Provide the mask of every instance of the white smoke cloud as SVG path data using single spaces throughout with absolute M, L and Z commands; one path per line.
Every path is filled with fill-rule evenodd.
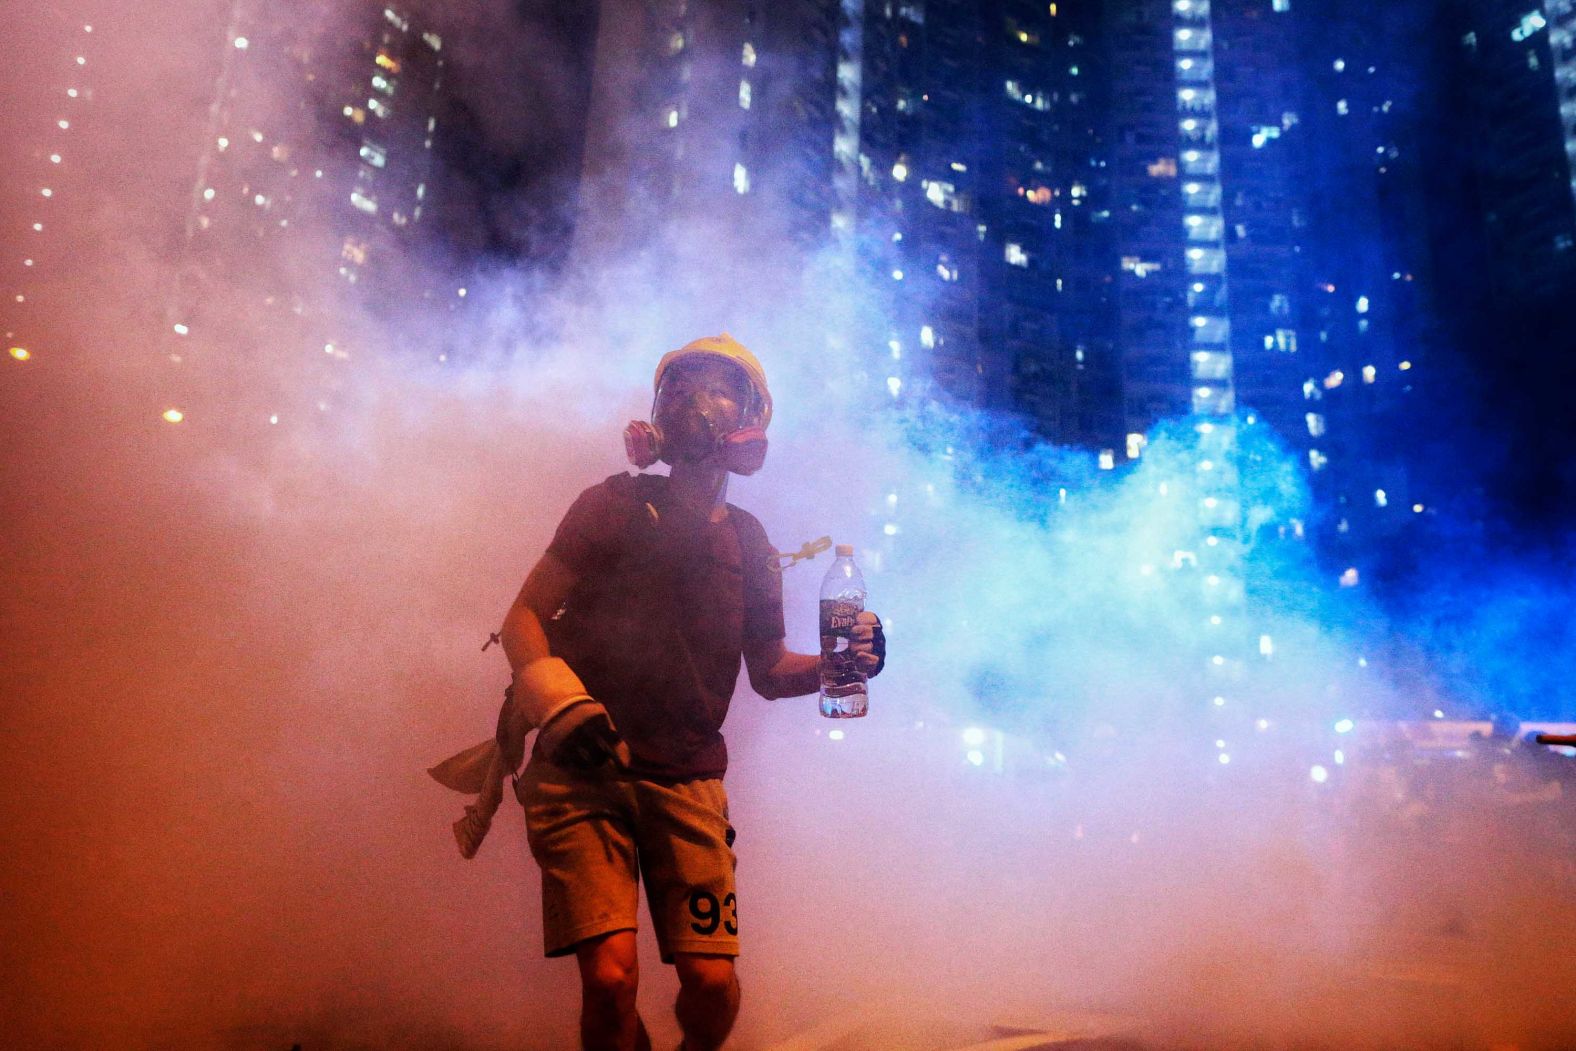
M 1243 563 L 1259 591 L 1242 613 L 1277 649 L 1248 680 L 1274 724 L 1213 748 L 1217 714 L 1191 683 L 1210 630 L 1173 560 L 1193 533 L 1188 483 L 1187 429 L 1157 432 L 1138 467 L 1118 478 L 1073 449 L 991 457 L 960 477 L 939 428 L 912 442 L 911 422 L 862 401 L 858 359 L 827 345 L 827 319 L 867 312 L 871 297 L 834 255 L 792 267 L 751 241 L 669 227 L 662 248 L 556 283 L 510 268 L 478 274 L 446 340 L 467 350 L 449 363 L 362 354 L 327 412 L 264 429 L 240 417 L 304 383 L 285 355 L 222 353 L 173 386 L 162 352 L 144 345 L 172 261 L 161 237 L 182 217 L 187 129 L 199 129 L 212 12 L 165 3 L 142 29 L 98 11 L 123 93 L 102 89 L 101 206 L 84 205 L 81 271 L 61 278 L 36 360 L 7 373 L 5 672 L 0 759 L 7 771 L 5 895 L 7 1026 L 35 1046 L 560 1047 L 572 1042 L 578 985 L 571 964 L 540 960 L 536 874 L 511 811 L 473 863 L 458 860 L 447 827 L 460 805 L 421 772 L 432 761 L 488 732 L 506 670 L 497 652 L 477 653 L 576 492 L 622 468 L 619 429 L 648 410 L 650 370 L 662 350 L 726 328 L 766 362 L 777 406 L 767 470 L 731 488 L 784 550 L 825 533 L 859 546 L 875 608 L 891 622 L 891 669 L 872 685 L 872 715 L 834 740 L 809 699 L 763 703 L 741 685 L 727 729 L 746 945 L 739 1047 L 764 1047 L 839 1014 L 868 1014 L 858 1047 L 927 1047 L 983 1037 L 989 1024 L 1099 1010 L 1141 1021 L 1150 1036 L 1212 1046 L 1557 1043 L 1571 1020 L 1557 1005 L 1573 975 L 1552 934 L 1570 914 L 1538 857 L 1492 816 L 1393 848 L 1368 836 L 1304 772 L 1337 715 L 1396 709 L 1392 688 L 1357 669 L 1361 621 L 1316 597 L 1311 571 L 1268 539 Z M 1289 519 L 1305 499 L 1295 466 L 1266 438 L 1244 477 L 1254 505 Z M 643 1010 L 659 1041 L 673 1042 L 672 981 L 645 934 Z M 785 578 L 790 646 L 811 648 L 820 561 Z M 347 327 L 395 342 L 423 319 L 365 317 L 341 301 Z M 266 347 L 270 316 L 233 288 L 235 325 Z M 518 116 L 477 104 L 491 136 L 518 143 Z M 158 418 L 173 389 L 190 411 L 179 426 Z M 30 26 L 40 55 L 56 44 L 57 25 Z M 491 8 L 469 31 L 513 32 Z M 118 132 L 134 117 L 155 140 Z

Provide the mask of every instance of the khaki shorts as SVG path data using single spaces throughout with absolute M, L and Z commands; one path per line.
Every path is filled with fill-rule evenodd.
M 721 779 L 708 779 L 675 784 L 576 776 L 534 755 L 514 788 L 525 811 L 529 846 L 542 872 L 545 954 L 550 957 L 571 954 L 578 942 L 610 932 L 637 929 L 637 882 L 643 878 L 663 963 L 671 963 L 674 953 L 739 955 L 734 839 Z

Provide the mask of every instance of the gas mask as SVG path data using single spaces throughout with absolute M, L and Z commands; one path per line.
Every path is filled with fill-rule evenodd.
M 643 469 L 660 460 L 668 463 L 697 462 L 713 459 L 728 471 L 743 475 L 753 474 L 762 467 L 768 446 L 765 429 L 756 422 L 760 417 L 756 394 L 748 383 L 744 384 L 746 395 L 737 407 L 703 389 L 675 389 L 670 383 L 660 383 L 654 400 L 651 421 L 631 421 L 624 433 L 626 452 L 634 466 Z

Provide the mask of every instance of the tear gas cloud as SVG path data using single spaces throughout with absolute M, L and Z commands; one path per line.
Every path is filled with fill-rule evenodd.
M 782 266 L 750 244 L 671 224 L 653 235 L 675 254 L 712 265 L 664 271 L 645 252 L 555 281 L 505 266 L 470 275 L 468 309 L 436 324 L 416 308 L 392 318 L 337 304 L 362 347 L 440 329 L 451 360 L 360 353 L 327 409 L 262 431 L 239 417 L 303 386 L 304 366 L 269 343 L 272 316 L 243 281 L 213 294 L 249 352 L 199 354 L 172 380 L 165 346 L 144 342 L 160 322 L 224 20 L 208 7 L 169 0 L 128 13 L 77 1 L 24 22 L 6 135 L 31 154 L 55 74 L 42 66 L 76 22 L 94 23 L 97 121 L 84 120 L 69 251 L 41 281 L 32 360 L 5 370 L 4 802 L 3 1021 L 22 1046 L 562 1047 L 572 1043 L 578 988 L 572 965 L 540 960 L 536 872 L 511 809 L 473 863 L 458 860 L 447 828 L 461 802 L 426 779 L 425 766 L 488 733 L 507 669 L 498 653 L 477 654 L 575 493 L 623 467 L 618 429 L 648 411 L 650 370 L 661 351 L 724 328 L 762 356 L 777 404 L 767 469 L 731 489 L 785 551 L 825 533 L 856 545 L 893 653 L 864 722 L 830 724 L 807 699 L 762 703 L 742 683 L 727 728 L 746 946 L 738 1047 L 766 1047 L 808 1027 L 860 1015 L 868 1031 L 843 1046 L 925 1047 L 1075 1010 L 1142 1019 L 1153 1039 L 1242 1046 L 1556 1045 L 1569 1030 L 1576 967 L 1555 941 L 1572 917 L 1568 866 L 1531 848 L 1544 832 L 1483 814 L 1437 838 L 1384 839 L 1350 791 L 1311 779 L 1310 763 L 1336 770 L 1337 719 L 1486 711 L 1485 692 L 1550 690 L 1571 672 L 1570 579 L 1474 551 L 1476 586 L 1454 575 L 1409 648 L 1381 648 L 1382 615 L 1355 596 L 1328 597 L 1301 545 L 1283 538 L 1309 499 L 1297 465 L 1262 426 L 1243 426 L 1238 471 L 1255 541 L 1234 556 L 1233 577 L 1251 585 L 1231 614 L 1232 661 L 1210 680 L 1211 632 L 1188 492 L 1198 436 L 1186 420 L 1160 427 L 1131 471 L 1102 473 L 1089 453 L 1031 444 L 963 461 L 967 438 L 1002 421 L 911 419 L 861 400 L 860 361 L 827 345 L 828 319 L 859 317 L 871 301 L 836 254 Z M 504 150 L 528 133 L 508 91 L 491 97 L 505 43 L 528 49 L 548 72 L 564 63 L 498 4 L 477 8 L 449 51 L 484 138 Z M 821 562 L 785 577 L 789 646 L 811 648 Z M 675 986 L 644 932 L 644 1012 L 660 1042 L 677 1039 L 667 1012 Z M 9 231 L 33 208 L 24 171 L 9 172 L 4 203 Z M 1542 626 L 1534 662 L 1502 620 Z M 292 110 L 296 85 L 279 82 L 271 106 Z M 187 416 L 175 426 L 158 416 L 178 396 Z

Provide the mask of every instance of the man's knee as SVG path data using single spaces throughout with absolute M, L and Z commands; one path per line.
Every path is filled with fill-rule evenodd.
M 583 991 L 587 999 L 611 1005 L 633 1003 L 638 985 L 638 965 L 633 932 L 621 931 L 583 943 L 577 950 Z
M 737 982 L 734 959 L 731 957 L 676 953 L 674 961 L 683 990 L 694 996 L 725 1001 L 737 995 Z

